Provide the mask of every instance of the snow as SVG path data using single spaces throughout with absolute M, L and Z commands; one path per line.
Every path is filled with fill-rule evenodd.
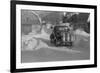
M 80 29 L 78 29 L 74 32 L 77 36 L 78 35 L 86 37 L 89 37 L 90 35 L 84 31 Z

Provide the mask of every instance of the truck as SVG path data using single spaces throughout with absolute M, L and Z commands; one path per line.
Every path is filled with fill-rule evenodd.
M 58 25 L 54 27 L 52 32 L 50 36 L 50 40 L 51 44 L 52 44 L 58 47 L 59 46 L 72 47 L 73 45 L 73 38 L 72 40 L 73 36 L 71 32 L 71 28 L 70 30 L 69 26 L 62 25 Z

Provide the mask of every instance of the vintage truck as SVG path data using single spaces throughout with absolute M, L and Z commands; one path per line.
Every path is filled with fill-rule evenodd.
M 73 37 L 74 37 L 72 33 L 72 28 L 71 30 L 70 26 L 62 25 L 58 25 L 54 27 L 52 32 L 50 36 L 50 39 L 51 43 L 55 45 L 56 46 L 61 46 L 72 47 L 73 45 Z

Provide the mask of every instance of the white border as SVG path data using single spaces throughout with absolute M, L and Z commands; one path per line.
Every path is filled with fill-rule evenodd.
M 27 5 L 16 5 L 16 68 L 19 69 L 28 68 L 32 68 L 47 67 L 60 66 L 64 66 L 79 65 L 94 64 L 94 9 L 90 9 L 78 8 L 62 7 L 55 7 L 45 6 L 41 6 Z M 54 62 L 46 62 L 32 63 L 21 63 L 21 41 L 20 43 L 21 39 L 21 36 L 20 38 L 21 34 L 18 32 L 21 32 L 21 9 L 37 10 L 41 10 L 54 11 L 66 11 L 75 12 L 79 12 L 90 13 L 90 24 L 91 22 L 90 29 L 91 32 L 90 37 L 90 60 L 86 60 L 76 61 L 64 61 L 56 62 L 58 61 Z

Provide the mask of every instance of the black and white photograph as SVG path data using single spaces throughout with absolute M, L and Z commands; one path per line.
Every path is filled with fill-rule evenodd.
M 89 60 L 90 58 L 90 13 L 71 12 L 67 12 L 53 11 L 44 11 L 30 10 L 26 10 L 22 9 L 21 12 L 21 61 L 22 63 L 39 62 L 57 61 L 64 61 L 81 60 Z
M 59 67 L 71 69 L 71 67 L 74 68 L 78 68 L 95 67 L 96 65 L 96 43 L 95 45 L 96 39 L 96 30 L 95 32 L 96 26 L 96 13 L 95 6 L 88 6 L 82 5 L 84 6 L 79 5 L 80 7 L 73 5 L 64 4 L 60 4 L 54 3 L 56 4 L 50 3 L 39 3 L 37 2 L 29 3 L 30 5 L 26 2 L 26 5 L 22 4 L 22 6 L 20 2 L 17 2 L 15 9 L 13 8 L 15 11 L 14 13 L 12 9 L 13 16 L 14 14 L 15 16 L 16 17 L 12 16 L 12 31 L 15 39 L 17 40 L 14 42 L 16 46 L 14 51 L 12 48 L 12 55 L 14 55 L 12 61 L 13 63 L 13 60 L 15 64 L 15 68 L 20 71 L 19 69 L 23 70 L 24 69 L 31 69 L 31 71 L 37 70 L 43 68 L 48 68 L 45 70 L 49 70 L 51 67 L 51 70 L 55 67 L 56 70 L 58 66 L 59 70 L 60 69 Z M 14 23 L 15 25 L 15 26 L 13 25 Z M 14 32 L 15 30 L 15 34 Z

